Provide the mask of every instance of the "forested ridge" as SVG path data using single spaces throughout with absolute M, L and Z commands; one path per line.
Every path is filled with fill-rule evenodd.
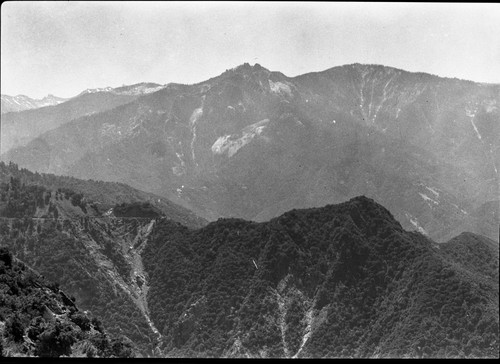
M 115 202 L 104 209 L 92 198 L 57 182 L 56 176 L 34 174 L 11 165 L 0 165 L 0 245 L 8 248 L 17 258 L 55 282 L 85 310 L 102 322 L 111 335 L 124 335 L 124 342 L 132 341 L 140 355 L 182 357 L 498 357 L 498 243 L 476 234 L 465 233 L 440 245 L 419 233 L 405 231 L 389 211 L 369 198 L 358 197 L 341 204 L 302 210 L 292 210 L 267 222 L 259 223 L 236 219 L 220 219 L 200 228 L 195 219 L 189 228 L 182 224 L 187 220 L 165 217 L 165 209 L 147 201 Z M 78 355 L 115 355 L 108 351 L 96 351 L 86 344 L 87 351 L 75 350 Z M 44 178 L 56 180 L 45 185 Z
M 498 253 L 492 240 L 473 234 L 439 245 L 417 232 L 405 232 L 388 211 L 370 199 L 359 197 L 342 204 L 313 209 L 293 210 L 267 223 L 254 223 L 236 219 L 222 219 L 198 230 L 192 230 L 175 223 L 165 221 L 157 225 L 144 252 L 144 264 L 152 281 L 148 300 L 153 320 L 164 336 L 164 354 L 175 356 L 328 357 L 498 357 Z M 473 254 L 476 260 L 490 262 L 476 269 L 475 261 L 463 264 Z
M 190 211 L 184 208 L 156 195 L 140 191 L 121 183 L 77 179 L 73 177 L 63 176 L 57 176 L 52 174 L 32 172 L 24 168 L 20 168 L 14 163 L 5 163 L 0 160 L 0 181 L 3 191 L 3 202 L 8 203 L 6 195 L 10 184 L 14 183 L 18 190 L 22 187 L 25 196 L 13 196 L 11 203 L 17 203 L 23 206 L 18 212 L 16 207 L 16 216 L 2 214 L 6 217 L 22 217 L 25 212 L 28 217 L 36 210 L 36 206 L 40 205 L 48 199 L 47 194 L 53 193 L 56 199 L 68 199 L 74 206 L 83 205 L 82 201 L 89 201 L 91 209 L 83 213 L 87 215 L 101 215 L 110 209 L 118 205 L 134 205 L 146 203 L 156 210 L 158 214 L 165 215 L 188 226 L 200 227 L 208 223 Z M 43 194 L 43 202 L 41 199 Z
M 13 256 L 8 249 L 1 247 L 0 255 L 0 356 L 28 356 L 51 357 L 67 356 L 102 357 L 119 357 L 124 358 L 136 356 L 136 349 L 131 341 L 123 337 L 110 335 L 105 329 L 100 320 L 78 309 L 74 297 L 69 297 L 60 289 L 57 283 L 50 282 L 28 267 Z
M 106 216 L 101 206 L 84 194 L 66 187 L 50 188 L 61 185 L 57 176 L 34 174 L 26 170 L 19 170 L 12 164 L 2 170 L 10 172 L 0 176 L 0 246 L 7 247 L 18 257 L 52 281 L 56 282 L 71 295 L 75 296 L 83 309 L 87 310 L 104 322 L 109 331 L 115 335 L 123 334 L 133 341 L 141 355 L 151 355 L 158 337 L 148 323 L 141 296 L 147 278 L 138 271 L 135 250 L 146 240 L 147 229 L 153 218 L 161 218 L 165 213 L 145 200 L 129 203 L 123 202 L 112 205 L 112 210 L 116 208 L 118 215 L 125 215 L 129 212 L 142 211 L 142 216 L 117 217 L 113 214 Z M 46 179 L 55 181 L 45 184 Z

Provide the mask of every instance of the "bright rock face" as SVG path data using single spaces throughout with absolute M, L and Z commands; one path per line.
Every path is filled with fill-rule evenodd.
M 250 142 L 257 136 L 261 135 L 263 131 L 264 131 L 269 120 L 266 119 L 256 123 L 248 126 L 242 130 L 242 136 L 238 138 L 230 135 L 226 135 L 218 138 L 216 142 L 212 145 L 211 149 L 214 154 L 224 154 L 226 153 L 228 157 L 232 157 L 240 149 Z

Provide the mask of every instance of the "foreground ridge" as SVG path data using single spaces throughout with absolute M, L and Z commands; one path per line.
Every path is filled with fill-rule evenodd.
M 150 277 L 151 284 L 148 298 L 152 319 L 158 327 L 163 327 L 163 343 L 160 349 L 163 355 L 178 357 L 192 356 L 211 357 L 412 357 L 498 357 L 498 255 L 489 239 L 473 234 L 461 236 L 462 244 L 474 248 L 475 264 L 464 264 L 470 257 L 459 257 L 467 248 L 459 250 L 457 244 L 437 244 L 420 233 L 405 231 L 386 209 L 371 199 L 361 196 L 343 203 L 324 207 L 290 211 L 268 222 L 258 223 L 235 219 L 221 219 L 197 230 L 187 229 L 173 222 L 163 221 L 155 226 L 143 255 L 144 266 Z M 489 261 L 488 265 L 478 269 L 479 261 Z
M 0 356 L 18 356 L 57 357 L 62 356 L 79 357 L 83 356 L 92 357 L 132 357 L 136 355 L 136 350 L 131 342 L 125 338 L 110 336 L 104 329 L 101 321 L 79 310 L 75 304 L 75 297 L 70 297 L 60 290 L 58 284 L 50 283 L 11 254 L 8 249 L 1 247 L 0 252 L 0 290 L 1 294 L 0 317 L 1 326 L 0 337 Z

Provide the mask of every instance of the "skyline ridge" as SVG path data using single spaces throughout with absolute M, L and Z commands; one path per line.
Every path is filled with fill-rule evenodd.
M 357 62 L 330 67 L 320 71 L 312 71 L 300 74 L 294 76 L 290 76 L 278 70 L 272 70 L 256 62 L 253 65 L 249 62 L 244 62 L 217 75 L 204 80 L 192 83 L 182 83 L 176 82 L 158 83 L 158 81 L 142 81 L 131 84 L 122 84 L 118 86 L 110 86 L 110 85 L 94 87 L 89 87 L 84 89 L 77 94 L 69 97 L 62 97 L 52 92 L 50 92 L 41 97 L 34 97 L 24 94 L 20 94 L 14 95 L 2 93 L 2 96 L 18 97 L 21 96 L 28 97 L 36 101 L 40 101 L 48 97 L 66 98 L 68 100 L 79 96 L 85 93 L 85 91 L 92 90 L 118 89 L 119 88 L 136 86 L 146 84 L 155 84 L 159 86 L 166 86 L 173 84 L 188 86 L 192 86 L 200 84 L 221 76 L 226 72 L 231 70 L 235 70 L 248 64 L 253 68 L 257 65 L 270 72 L 282 73 L 286 77 L 292 79 L 312 74 L 319 74 L 338 68 L 360 65 L 361 66 L 381 67 L 412 74 L 421 74 L 443 79 L 456 80 L 494 86 L 500 85 L 500 83 L 494 82 L 481 82 L 469 79 L 463 79 L 458 77 L 444 76 L 423 71 L 411 71 L 401 68 L 382 64 L 368 63 L 361 63 Z
M 221 73 L 232 65 L 250 61 L 266 65 L 292 77 L 310 71 L 319 71 L 330 67 L 357 62 L 365 64 L 386 64 L 413 72 L 426 72 L 444 77 L 454 77 L 478 82 L 500 83 L 500 72 L 496 65 L 500 63 L 500 8 L 492 4 L 328 3 L 286 2 L 281 3 L 213 2 L 209 3 L 91 2 L 7 2 L 2 7 L 1 66 L 2 70 L 1 93 L 11 95 L 24 94 L 39 98 L 50 92 L 63 97 L 71 97 L 80 90 L 108 85 L 132 84 L 146 80 L 187 84 L 209 78 L 211 74 Z

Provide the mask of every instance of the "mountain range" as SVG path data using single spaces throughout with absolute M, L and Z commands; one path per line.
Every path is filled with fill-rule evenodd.
M 353 64 L 293 77 L 245 63 L 216 77 L 194 85 L 141 83 L 124 87 L 89 89 L 61 104 L 1 114 L 0 177 L 0 291 L 0 355 L 36 356 L 101 356 L 295 358 L 499 358 L 499 234 L 500 86 L 409 72 L 385 66 Z
M 92 96 L 104 106 L 92 114 L 61 117 L 63 108 L 71 101 L 52 107 L 55 116 L 50 121 L 40 122 L 41 109 L 15 114 L 26 121 L 11 121 L 11 125 L 36 124 L 47 131 L 30 134 L 18 129 L 23 136 L 30 135 L 31 141 L 15 143 L 15 132 L 6 127 L 2 133 L 2 160 L 14 162 L 31 170 L 106 181 L 123 182 L 135 188 L 157 194 L 189 209 L 209 220 L 225 217 L 237 217 L 257 221 L 265 221 L 293 208 L 306 208 L 341 202 L 361 194 L 371 197 L 391 210 L 405 228 L 417 230 L 438 241 L 445 241 L 465 230 L 498 240 L 499 205 L 498 180 L 500 100 L 500 86 L 409 72 L 385 66 L 353 64 L 293 77 L 270 71 L 259 65 L 244 64 L 206 81 L 192 85 L 169 84 L 139 96 L 118 95 L 105 91 L 82 95 L 78 98 L 85 106 L 83 96 Z M 102 99 L 112 96 L 121 98 L 115 105 Z
M 498 262 L 498 243 L 477 234 L 463 233 L 444 243 L 436 243 L 420 233 L 406 231 L 388 210 L 371 199 L 359 196 L 341 204 L 291 211 L 263 223 L 234 219 L 220 219 L 211 223 L 180 223 L 173 204 L 167 213 L 149 201 L 121 202 L 107 210 L 80 191 L 67 188 L 50 189 L 45 181 L 56 181 L 62 177 L 38 174 L 3 163 L 0 178 L 0 225 L 1 245 L 8 248 L 16 257 L 51 280 L 56 281 L 84 312 L 99 319 L 111 334 L 134 344 L 130 348 L 144 356 L 165 357 L 459 357 L 498 357 Z M 85 181 L 84 185 L 104 182 Z M 180 216 L 185 209 L 178 207 Z
M 47 106 L 51 106 L 59 104 L 66 101 L 67 99 L 54 96 L 50 94 L 45 97 L 41 99 L 33 99 L 27 96 L 23 95 L 12 96 L 1 94 L 1 113 L 16 112 L 26 110 L 39 108 Z
M 1 153 L 15 147 L 24 145 L 46 132 L 56 128 L 76 118 L 101 112 L 129 102 L 142 95 L 156 91 L 165 86 L 152 83 L 140 83 L 137 84 L 115 88 L 108 87 L 95 89 L 87 89 L 75 97 L 68 99 L 57 99 L 61 102 L 40 104 L 37 106 L 30 107 L 28 111 L 22 112 L 16 112 L 2 113 L 1 120 L 1 126 L 2 136 L 0 145 Z M 2 94 L 2 106 L 4 96 L 8 99 L 12 97 Z M 52 107 L 58 105 L 60 107 Z

